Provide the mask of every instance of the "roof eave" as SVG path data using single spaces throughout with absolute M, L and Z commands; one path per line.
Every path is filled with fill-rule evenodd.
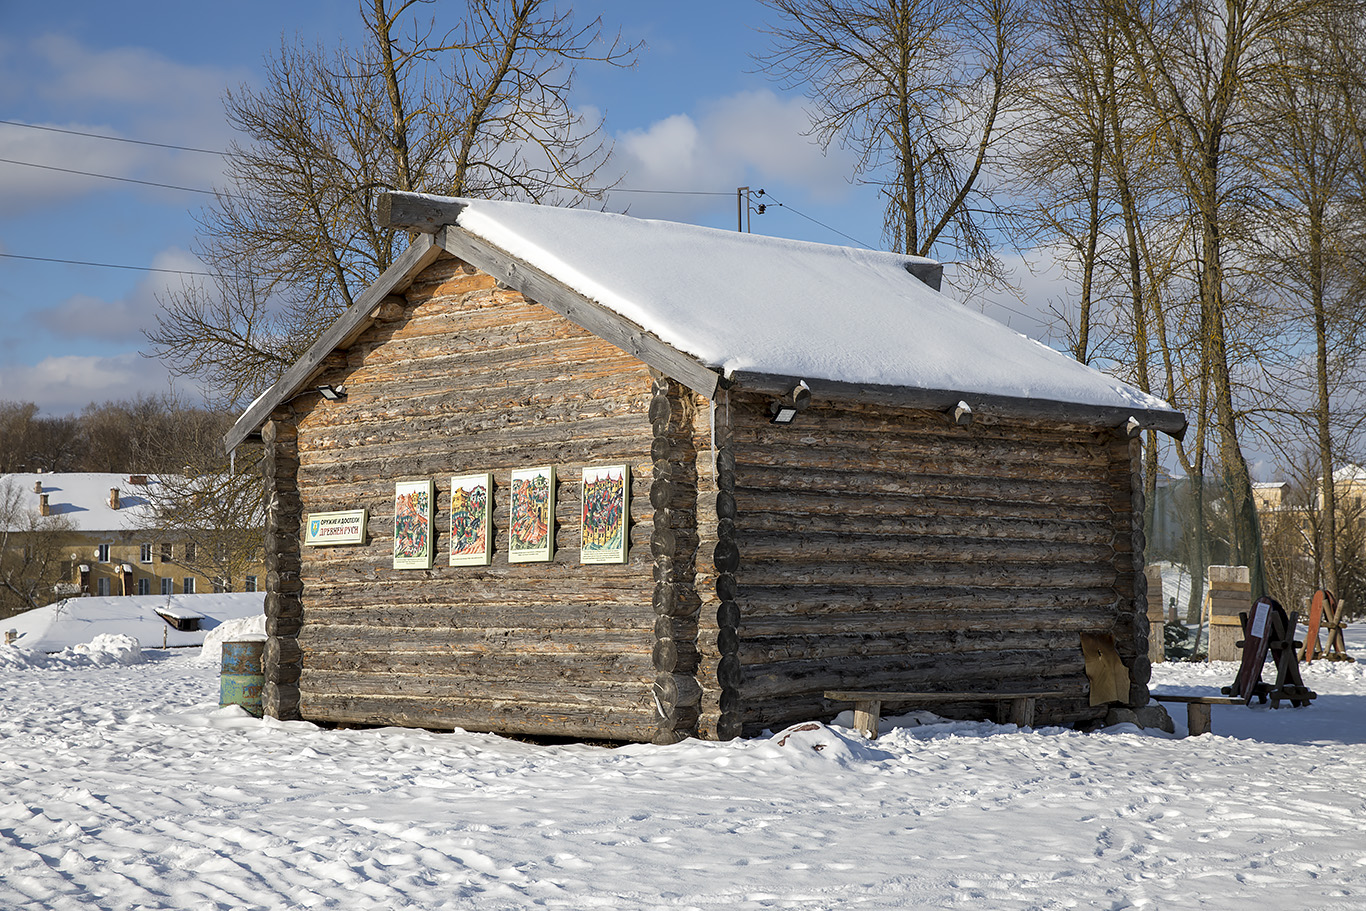
M 1184 438 L 1188 421 L 1183 413 L 1173 410 L 1094 405 L 1054 400 L 902 386 L 846 382 L 796 376 L 745 371 L 737 371 L 728 375 L 722 386 L 778 396 L 788 395 L 798 383 L 806 382 L 814 400 L 834 400 L 948 412 L 964 401 L 975 413 L 1011 415 L 1016 417 L 1119 428 L 1128 426 L 1132 418 L 1138 428 L 1157 430 L 1178 439 Z

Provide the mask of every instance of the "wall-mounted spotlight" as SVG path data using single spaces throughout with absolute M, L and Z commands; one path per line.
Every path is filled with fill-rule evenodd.
M 335 387 L 325 384 L 316 387 L 316 391 L 326 399 L 330 401 L 344 400 L 347 396 L 344 387 Z
M 785 395 L 772 401 L 769 407 L 772 416 L 771 423 L 784 425 L 792 423 L 798 413 L 805 409 L 811 403 L 811 391 L 804 380 Z

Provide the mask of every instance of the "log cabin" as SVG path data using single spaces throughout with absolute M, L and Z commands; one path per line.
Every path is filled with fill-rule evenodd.
M 1066 693 L 1038 704 L 1038 723 L 1090 725 L 1107 711 L 1090 703 L 1079 634 L 1110 634 L 1131 675 L 1130 708 L 1149 702 L 1140 440 L 1143 429 L 1180 435 L 1186 418 L 1160 400 L 1016 333 L 939 292 L 941 266 L 931 260 L 580 210 L 390 192 L 379 197 L 380 223 L 410 232 L 411 245 L 232 427 L 226 447 L 260 439 L 268 488 L 266 712 L 278 718 L 351 725 L 395 725 L 664 744 L 690 737 L 726 739 L 838 714 L 827 689 Z M 588 486 L 621 476 L 622 545 L 601 560 L 599 525 L 586 540 Z M 360 513 L 365 523 L 346 543 L 313 543 L 305 524 Z

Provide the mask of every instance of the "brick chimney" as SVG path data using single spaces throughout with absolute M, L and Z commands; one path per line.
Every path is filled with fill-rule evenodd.
M 41 480 L 34 481 L 34 492 L 41 494 L 43 489 L 43 485 Z
M 129 475 L 129 481 L 130 485 L 137 486 L 147 486 L 148 482 L 147 475 Z
M 109 505 L 111 509 L 116 510 L 120 508 L 119 488 L 111 488 L 109 496 Z
M 39 499 L 39 514 L 42 516 L 48 516 L 51 514 L 49 502 L 49 494 L 45 493 L 41 493 Z

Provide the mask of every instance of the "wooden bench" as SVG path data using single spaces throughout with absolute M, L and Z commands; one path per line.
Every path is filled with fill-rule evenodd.
M 1218 697 L 1149 693 L 1154 701 L 1187 704 L 1188 733 L 1191 737 L 1211 732 L 1212 728 L 1211 705 L 1244 705 L 1245 699 L 1233 697 Z
M 1022 693 L 906 692 L 871 691 L 825 691 L 824 697 L 835 702 L 852 702 L 854 706 L 854 727 L 872 739 L 877 738 L 882 703 L 930 705 L 959 702 L 998 702 L 998 722 L 1011 723 L 1023 727 L 1032 726 L 1036 700 L 1040 698 L 1056 698 L 1074 695 L 1060 691 L 1043 691 Z

